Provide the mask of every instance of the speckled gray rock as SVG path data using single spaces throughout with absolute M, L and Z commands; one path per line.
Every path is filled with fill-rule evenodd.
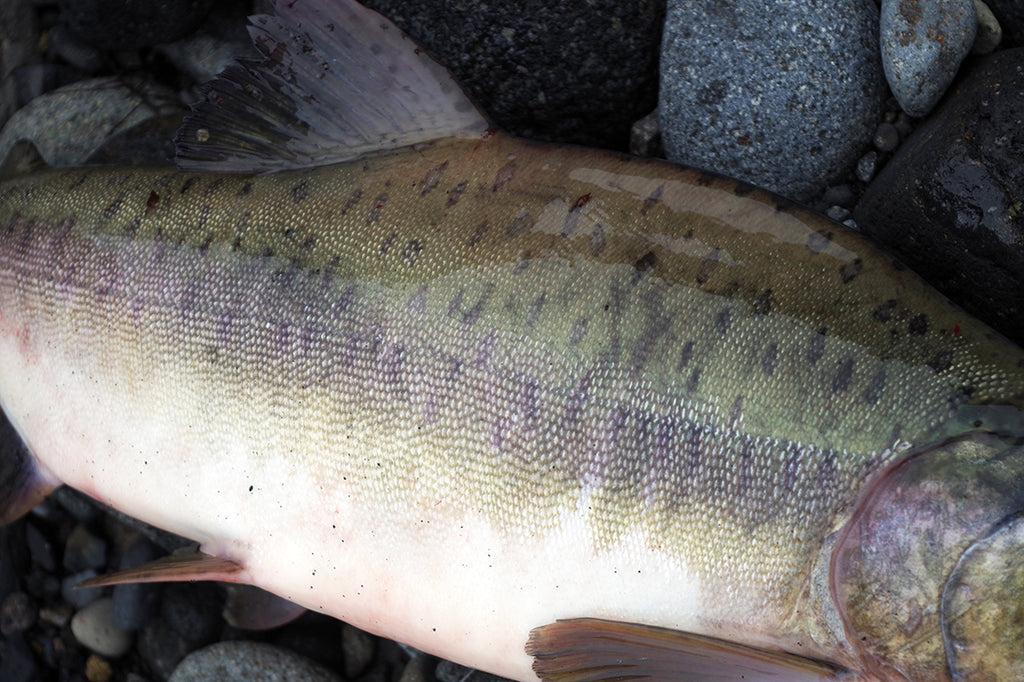
M 656 101 L 658 44 L 665 0 L 626 3 L 619 0 L 590 0 L 586 3 L 521 0 L 517 2 L 439 2 L 435 0 L 366 0 L 364 4 L 390 18 L 422 47 L 453 72 L 459 82 L 495 123 L 507 131 L 534 139 L 567 141 L 602 147 L 626 150 L 632 122 L 653 110 Z
M 14 114 L 0 133 L 0 159 L 4 158 L 12 146 L 21 139 L 31 139 L 46 162 L 57 166 L 80 165 L 108 138 L 139 125 L 145 121 L 159 115 L 181 110 L 176 94 L 164 88 L 138 80 L 124 81 L 114 78 L 100 78 L 73 84 L 38 98 Z
M 103 656 L 114 657 L 121 656 L 129 650 L 132 640 L 131 635 L 117 627 L 113 620 L 113 606 L 111 598 L 101 598 L 75 614 L 71 622 L 71 631 L 79 642 L 93 651 Z
M 175 669 L 167 682 L 222 682 L 226 680 L 246 680 L 250 682 L 276 682 L 280 680 L 289 680 L 295 682 L 341 682 L 342 678 L 329 670 L 291 652 L 269 644 L 241 641 L 215 643 L 188 655 Z
M 989 6 L 980 0 L 974 0 L 978 18 L 978 25 L 975 40 L 971 50 L 972 54 L 980 55 L 989 54 L 997 48 L 1002 41 L 1002 28 Z
M 891 89 L 904 111 L 913 116 L 923 116 L 931 110 L 952 82 L 963 59 L 971 51 L 977 28 L 977 12 L 973 0 L 883 0 L 881 5 L 880 24 L 880 44 L 884 70 Z
M 730 175 L 804 201 L 848 171 L 869 143 L 883 112 L 885 89 L 877 48 L 877 9 L 872 0 L 778 0 L 767 13 L 762 1 L 679 0 L 668 6 L 662 51 L 660 104 L 662 136 L 667 156 L 674 161 Z

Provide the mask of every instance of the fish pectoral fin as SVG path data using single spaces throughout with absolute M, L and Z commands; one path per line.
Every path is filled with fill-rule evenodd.
M 0 180 L 5 180 L 27 174 L 48 167 L 47 163 L 38 149 L 32 141 L 26 139 L 22 139 L 13 144 L 0 164 Z
M 243 567 L 232 560 L 209 555 L 198 551 L 189 551 L 175 554 L 143 565 L 88 579 L 76 585 L 76 589 L 106 586 L 129 583 L 205 581 L 239 582 Z
M 525 651 L 534 658 L 533 671 L 545 682 L 586 682 L 617 679 L 640 680 L 745 680 L 773 680 L 802 681 L 842 679 L 845 671 L 827 663 L 791 654 L 763 650 L 707 636 L 645 625 L 588 618 L 559 621 L 532 629 Z

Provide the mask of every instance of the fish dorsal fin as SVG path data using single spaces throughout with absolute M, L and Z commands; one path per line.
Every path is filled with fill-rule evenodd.
M 78 584 L 75 588 L 88 588 L 130 583 L 182 582 L 189 581 L 209 581 L 240 582 L 242 569 L 239 564 L 229 559 L 213 556 L 197 551 L 186 551 L 177 553 L 143 565 L 88 579 Z
M 526 648 L 527 653 L 535 658 L 533 668 L 543 682 L 593 682 L 612 679 L 627 680 L 723 681 L 741 680 L 748 681 L 765 680 L 799 682 L 843 679 L 844 671 L 826 663 L 790 654 L 762 650 L 706 636 L 650 626 L 597 619 L 582 618 L 561 621 L 532 629 Z
M 351 0 L 281 0 L 275 3 L 276 16 L 262 15 L 251 17 L 250 34 L 264 61 L 239 61 L 206 86 L 205 99 L 195 105 L 176 137 L 178 166 L 188 171 L 257 172 L 320 166 L 356 158 L 368 153 L 412 145 L 445 137 L 481 135 L 489 126 L 449 73 L 387 19 Z

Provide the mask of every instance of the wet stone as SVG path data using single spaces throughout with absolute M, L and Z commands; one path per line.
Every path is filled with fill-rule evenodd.
M 345 676 L 350 679 L 357 677 L 365 670 L 372 660 L 374 652 L 374 640 L 371 635 L 350 625 L 345 625 L 342 634 L 342 647 L 344 654 L 344 666 Z
M 77 640 L 82 644 L 93 651 L 104 656 L 113 657 L 121 656 L 129 650 L 132 640 L 130 633 L 120 629 L 113 622 L 113 606 L 111 598 L 102 598 L 75 614 L 71 622 L 71 630 Z
M 6 596 L 0 604 L 0 633 L 5 637 L 28 630 L 37 620 L 38 612 L 29 595 L 24 592 L 16 591 Z
M 216 584 L 205 582 L 195 583 L 172 583 L 164 586 L 161 608 L 161 615 L 171 628 L 187 641 L 197 645 L 202 645 L 214 640 L 222 626 L 221 612 L 223 605 L 223 594 Z
M 56 569 L 56 561 L 54 555 L 53 546 L 43 533 L 32 523 L 27 523 L 25 527 L 26 541 L 28 547 L 33 561 L 39 567 L 48 572 L 54 572 Z
M 225 680 L 247 680 L 251 682 L 270 682 L 278 680 L 294 680 L 298 682 L 341 682 L 342 678 L 329 670 L 287 650 L 269 644 L 243 641 L 228 641 L 210 645 L 187 656 L 175 669 L 167 682 L 221 682 Z
M 100 598 L 103 594 L 103 588 L 99 587 L 85 588 L 77 588 L 76 586 L 86 580 L 97 576 L 98 572 L 92 568 L 65 576 L 61 581 L 61 594 L 64 601 L 77 609 L 81 609 Z
M 79 524 L 68 537 L 65 547 L 63 564 L 65 569 L 72 572 L 78 572 L 87 569 L 100 569 L 105 567 L 107 556 L 107 545 L 106 541 L 92 534 L 83 524 Z
M 141 629 L 138 636 L 137 648 L 141 657 L 157 679 L 167 679 L 172 673 L 177 665 L 192 649 L 186 640 L 178 634 L 161 619 L 155 619 Z
M 113 589 L 114 619 L 118 626 L 128 631 L 136 631 L 148 622 L 159 611 L 161 588 L 160 584 L 150 584 L 132 583 L 116 585 Z M 159 553 L 148 541 L 140 540 L 132 544 L 125 552 L 119 565 L 119 570 L 137 567 L 156 559 Z

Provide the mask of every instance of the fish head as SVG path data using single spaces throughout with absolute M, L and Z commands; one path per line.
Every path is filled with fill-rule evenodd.
M 883 679 L 932 680 L 1024 679 L 1024 437 L 974 430 L 917 449 L 873 482 L 850 519 L 833 553 L 831 571 L 832 589 L 849 638 L 866 667 Z

